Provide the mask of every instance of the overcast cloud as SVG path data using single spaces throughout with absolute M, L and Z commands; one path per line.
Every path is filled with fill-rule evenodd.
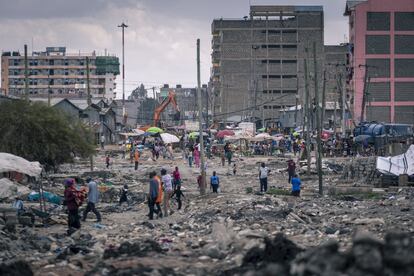
M 38 52 L 48 46 L 66 46 L 68 52 L 91 52 L 104 53 L 105 49 L 110 53 L 121 57 L 121 30 L 117 27 L 123 20 L 128 26 L 125 37 L 126 45 L 126 95 L 142 82 L 147 87 L 154 86 L 158 87 L 165 83 L 172 85 L 180 83 L 186 86 L 196 86 L 196 39 L 201 38 L 201 62 L 202 82 L 207 83 L 210 73 L 211 23 L 214 18 L 240 18 L 249 14 L 249 0 L 85 0 L 0 0 L 0 49 L 4 51 L 11 50 L 22 50 L 24 44 L 28 44 L 29 50 L 33 49 Z M 323 5 L 325 13 L 325 44 L 336 44 L 344 42 L 348 33 L 347 19 L 343 16 L 345 1 L 339 0 L 272 0 L 250 0 L 251 4 L 300 5 Z M 120 93 L 121 85 L 117 86 Z

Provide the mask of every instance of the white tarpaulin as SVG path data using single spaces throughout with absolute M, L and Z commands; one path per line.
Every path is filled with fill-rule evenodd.
M 403 174 L 414 175 L 414 145 L 411 145 L 407 152 L 403 154 L 392 157 L 377 157 L 376 167 L 379 171 L 383 172 L 387 172 L 398 176 Z
M 28 175 L 33 177 L 37 177 L 41 175 L 42 168 L 39 162 L 30 162 L 25 159 L 15 155 L 7 153 L 0 153 L 0 173 L 7 172 L 17 172 Z

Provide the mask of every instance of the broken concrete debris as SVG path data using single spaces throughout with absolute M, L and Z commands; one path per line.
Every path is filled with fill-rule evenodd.
M 19 257 L 30 269 L 20 275 L 31 272 L 38 275 L 84 274 L 89 275 L 209 275 L 356 275 L 379 274 L 377 266 L 391 275 L 410 275 L 413 261 L 412 236 L 414 225 L 412 217 L 414 190 L 409 187 L 380 187 L 362 181 L 363 170 L 352 172 L 362 178 L 351 178 L 347 159 L 334 159 L 326 161 L 325 180 L 326 194 L 322 196 L 317 195 L 317 177 L 301 175 L 302 183 L 301 198 L 289 196 L 291 187 L 285 170 L 287 158 L 253 157 L 236 158 L 237 175 L 228 174 L 228 165 L 222 167 L 219 159 L 208 159 L 208 177 L 215 170 L 220 177 L 221 193 L 200 196 L 196 180 L 199 172 L 197 168 L 191 168 L 182 160 L 159 159 L 155 162 L 141 162 L 136 172 L 128 160 L 114 156 L 111 168 L 105 171 L 103 161 L 97 159 L 95 172 L 89 172 L 87 162 L 79 162 L 69 166 L 63 166 L 58 174 L 52 175 L 53 181 L 43 183 L 44 190 L 59 197 L 63 195 L 63 180 L 68 176 L 74 177 L 81 186 L 85 176 L 93 176 L 99 186 L 101 201 L 96 205 L 104 220 L 98 223 L 89 216 L 80 229 L 70 236 L 66 235 L 66 208 L 45 204 L 50 219 L 46 220 L 37 216 L 33 226 L 27 227 L 16 223 L 13 231 L 5 226 L 11 217 L 0 211 L 0 259 L 2 272 L 9 269 Z M 165 167 L 170 173 L 175 166 L 179 167 L 182 180 L 182 189 L 185 196 L 182 209 L 177 211 L 177 202 L 171 199 L 171 207 L 175 212 L 166 218 L 159 218 L 149 222 L 146 196 L 148 189 L 148 173 Z M 269 193 L 259 193 L 258 166 L 262 161 L 272 170 L 268 178 Z M 128 184 L 128 203 L 118 205 L 119 193 L 124 184 Z M 39 203 L 24 201 L 25 209 L 39 208 Z M 372 233 L 367 237 L 354 235 L 362 230 Z M 0 207 L 13 211 L 10 201 Z M 366 164 L 362 161 L 353 161 L 355 167 L 357 163 Z M 400 259 L 391 255 L 406 256 Z M 349 177 L 343 177 L 347 169 Z M 371 252 L 365 257 L 363 252 Z

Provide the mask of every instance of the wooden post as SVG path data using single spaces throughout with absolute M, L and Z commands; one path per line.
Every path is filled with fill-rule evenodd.
M 317 166 L 319 185 L 319 194 L 323 196 L 323 186 L 322 163 L 322 153 L 321 136 L 322 132 L 321 121 L 321 112 L 320 99 L 318 90 L 317 67 L 316 44 L 316 42 L 313 42 L 313 46 L 314 66 L 314 79 L 315 91 L 316 113 L 316 119 L 317 135 L 316 139 L 317 143 Z
M 307 134 L 305 139 L 306 143 L 307 163 L 307 175 L 310 176 L 311 155 L 310 150 L 311 149 L 310 144 L 310 137 L 309 133 L 310 129 L 309 115 L 310 107 L 309 109 L 310 99 L 308 83 L 308 72 L 307 63 L 307 59 L 305 56 L 304 61 L 304 65 L 305 85 L 305 104 L 304 117 L 306 124 L 304 122 L 304 125 L 303 132 Z M 305 50 L 307 55 L 308 50 L 307 48 Z M 306 132 L 305 131 L 305 125 L 306 127 Z

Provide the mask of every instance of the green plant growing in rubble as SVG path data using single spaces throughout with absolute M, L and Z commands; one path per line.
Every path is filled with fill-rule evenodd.
M 271 188 L 265 193 L 272 195 L 291 195 L 290 191 L 289 190 L 273 188 Z
M 30 161 L 38 161 L 45 166 L 47 170 L 56 170 L 60 164 L 73 162 L 75 156 L 86 158 L 90 156 L 94 151 L 93 139 L 92 132 L 78 120 L 71 120 L 58 110 L 41 103 L 30 103 L 23 101 L 17 100 L 0 104 L 0 152 L 8 152 L 23 157 Z

